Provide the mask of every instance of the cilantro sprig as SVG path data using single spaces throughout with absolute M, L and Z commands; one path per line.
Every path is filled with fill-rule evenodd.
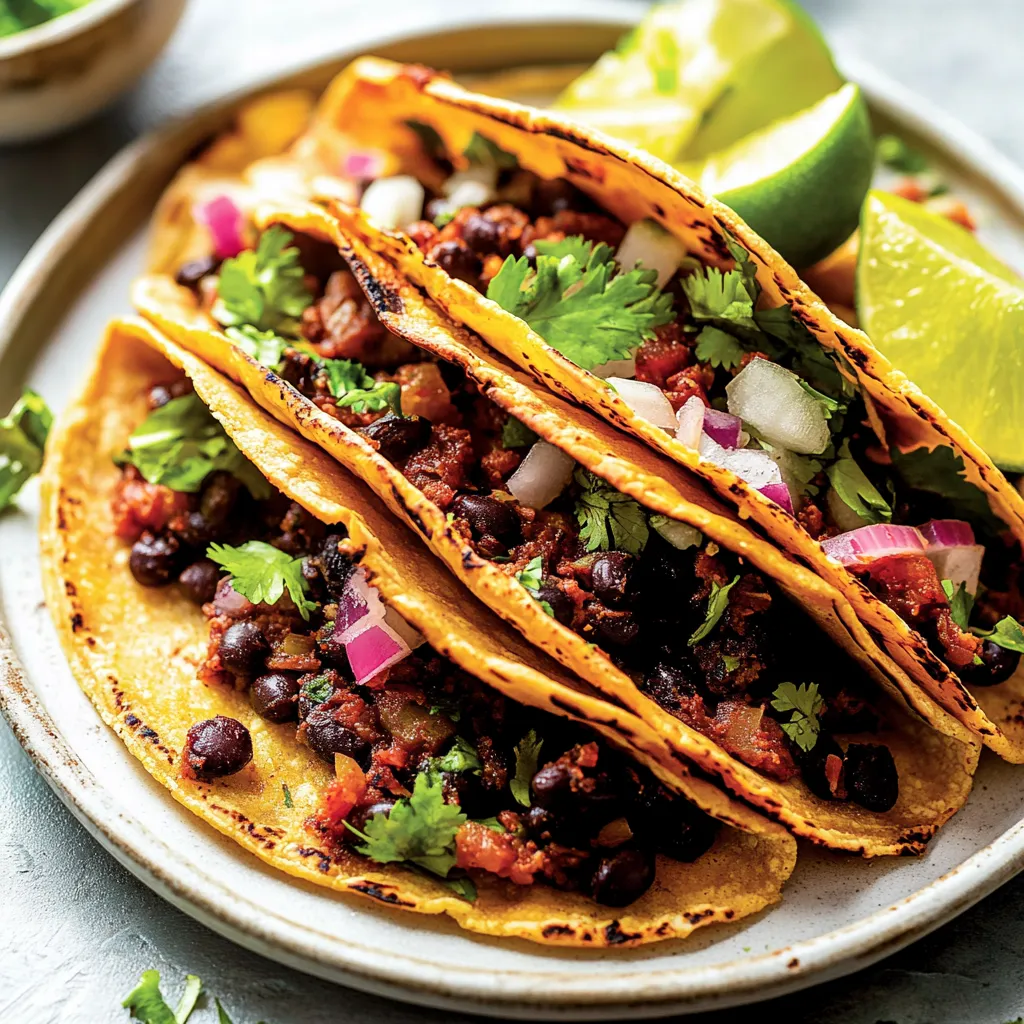
M 356 850 L 379 863 L 410 862 L 444 879 L 455 864 L 455 835 L 467 818 L 458 805 L 444 803 L 442 779 L 436 773 L 425 771 L 417 775 L 411 796 L 399 800 L 387 815 L 375 814 L 367 823 L 363 834 L 349 825 L 350 830 L 365 841 Z
M 276 370 L 281 363 L 285 350 L 295 344 L 270 330 L 261 331 L 248 323 L 239 327 L 232 326 L 225 328 L 225 333 L 242 351 L 261 364 Z
M 516 573 L 514 578 L 540 605 L 543 611 L 550 617 L 554 617 L 554 612 L 550 603 L 539 596 L 543 583 L 543 559 L 539 554 L 529 561 L 525 568 Z
M 7 416 L 0 420 L 0 510 L 6 508 L 14 499 L 24 484 L 41 469 L 45 444 L 52 424 L 52 414 L 45 402 L 37 393 L 26 389 Z
M 558 242 L 536 243 L 538 253 L 535 270 L 527 257 L 508 257 L 497 275 L 488 284 L 487 297 L 523 320 L 549 344 L 585 370 L 609 361 L 628 357 L 646 338 L 653 337 L 654 328 L 673 321 L 672 298 L 656 289 L 657 271 L 638 269 L 620 273 L 610 247 L 603 243 L 591 243 L 577 237 Z
M 531 787 L 532 778 L 537 772 L 540 751 L 544 741 L 537 736 L 536 730 L 530 729 L 514 749 L 516 758 L 516 770 L 513 778 L 510 782 L 510 789 L 515 800 L 522 806 L 528 807 L 532 804 Z
M 839 458 L 826 470 L 826 474 L 836 495 L 860 517 L 865 523 L 872 524 L 891 522 L 893 513 L 891 506 L 867 477 L 855 460 L 851 457 L 848 441 L 844 441 L 839 450 Z
M 739 582 L 740 576 L 736 575 L 728 584 L 722 586 L 715 581 L 712 582 L 707 608 L 704 621 L 692 635 L 688 642 L 689 646 L 693 646 L 705 639 L 717 625 L 728 606 L 729 594 L 732 588 Z
M 149 483 L 162 484 L 177 492 L 197 493 L 209 474 L 218 470 L 229 472 L 243 483 L 256 499 L 270 497 L 271 487 L 256 468 L 237 448 L 199 397 L 192 393 L 172 400 L 151 412 L 129 438 L 128 447 L 117 459 L 119 464 L 133 464 Z
M 508 449 L 530 447 L 538 438 L 537 434 L 515 417 L 509 416 L 503 425 L 501 438 L 503 448 Z
M 279 226 L 273 226 L 261 234 L 257 247 L 225 260 L 221 267 L 218 282 L 218 299 L 214 306 L 214 317 L 224 326 L 249 326 L 261 331 L 271 331 L 287 335 L 297 335 L 299 331 L 298 319 L 313 300 L 305 284 L 299 249 L 291 245 L 293 235 Z
M 575 508 L 577 519 L 581 527 L 580 536 L 588 552 L 600 550 L 622 550 L 638 556 L 643 550 L 649 537 L 647 517 L 637 502 L 616 490 L 588 471 L 578 467 L 573 476 L 580 489 Z
M 968 631 L 970 618 L 975 602 L 975 597 L 967 591 L 965 582 L 961 582 L 956 587 L 950 579 L 942 579 L 941 585 L 950 605 L 950 615 L 956 625 L 963 631 Z
M 469 771 L 479 775 L 483 765 L 476 748 L 463 737 L 458 736 L 450 750 L 445 755 L 432 759 L 431 768 L 436 771 L 454 773 Z
M 810 751 L 816 745 L 820 730 L 820 722 L 819 717 L 824 708 L 824 699 L 819 695 L 817 683 L 795 685 L 789 682 L 781 684 L 774 692 L 771 707 L 780 712 L 791 712 L 790 721 L 778 723 L 788 737 L 803 751 Z
M 307 597 L 307 584 L 302 574 L 302 559 L 294 557 L 262 541 L 249 541 L 237 547 L 216 543 L 208 547 L 206 556 L 224 568 L 232 578 L 232 586 L 235 591 L 255 604 L 275 604 L 286 590 L 304 620 L 309 620 L 309 613 L 318 606 Z
M 130 1010 L 131 1016 L 144 1024 L 186 1024 L 195 1006 L 202 989 L 202 982 L 196 975 L 186 975 L 185 988 L 173 1012 L 166 1002 L 160 989 L 160 973 L 155 970 L 147 970 L 142 974 L 139 982 L 125 998 L 121 1005 Z
M 343 359 L 324 359 L 319 362 L 327 376 L 329 388 L 339 407 L 350 408 L 357 413 L 382 411 L 389 408 L 395 415 L 402 416 L 401 397 L 401 386 L 395 381 L 376 381 L 360 362 Z

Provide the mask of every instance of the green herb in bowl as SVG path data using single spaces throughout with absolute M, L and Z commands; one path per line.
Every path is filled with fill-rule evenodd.
M 85 6 L 91 0 L 0 0 L 0 39 L 39 25 Z

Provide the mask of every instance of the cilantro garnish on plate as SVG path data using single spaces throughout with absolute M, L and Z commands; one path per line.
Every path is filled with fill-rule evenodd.
M 704 622 L 698 628 L 689 639 L 688 644 L 694 646 L 708 636 L 718 623 L 728 606 L 729 594 L 741 577 L 737 574 L 727 585 L 721 586 L 713 580 Z
M 142 975 L 138 984 L 125 998 L 121 1005 L 130 1010 L 131 1017 L 145 1024 L 186 1024 L 195 1006 L 202 989 L 202 982 L 196 975 L 186 975 L 185 988 L 173 1012 L 166 1002 L 159 987 L 160 975 L 157 970 L 146 970 Z
M 214 307 L 214 317 L 224 326 L 250 326 L 260 331 L 271 331 L 288 335 L 297 335 L 299 331 L 298 319 L 313 300 L 306 287 L 299 249 L 290 245 L 294 236 L 280 226 L 273 226 L 262 233 L 256 249 L 243 252 L 222 264 L 218 281 L 218 299 Z
M 376 814 L 367 822 L 363 834 L 349 825 L 349 829 L 365 841 L 357 851 L 379 863 L 411 862 L 434 874 L 444 878 L 455 864 L 455 835 L 467 818 L 458 805 L 444 803 L 441 777 L 430 771 L 417 775 L 411 796 L 398 800 L 388 815 Z
M 130 436 L 127 449 L 116 459 L 121 464 L 133 464 L 149 483 L 162 484 L 177 492 L 197 493 L 209 474 L 218 470 L 229 472 L 243 483 L 256 499 L 268 498 L 272 492 L 266 480 L 238 449 L 200 398 L 193 393 L 172 400 L 152 411 Z
M 306 597 L 306 582 L 302 574 L 302 558 L 295 558 L 263 541 L 249 541 L 237 547 L 216 543 L 208 547 L 206 556 L 223 567 L 232 578 L 232 586 L 235 591 L 255 604 L 264 603 L 273 605 L 280 599 L 286 588 L 290 597 L 303 618 L 308 620 L 310 613 L 317 605 Z
M 773 692 L 774 699 L 771 703 L 774 709 L 781 712 L 792 712 L 790 721 L 779 723 L 786 735 L 804 751 L 810 751 L 816 744 L 820 729 L 819 716 L 824 708 L 824 701 L 819 694 L 817 683 L 795 685 L 788 682 L 782 684 Z
M 41 469 L 44 449 L 53 418 L 52 414 L 45 402 L 37 393 L 26 389 L 7 416 L 0 420 L 0 511 L 11 503 L 25 483 Z
M 588 552 L 600 550 L 620 550 L 639 555 L 646 545 L 649 533 L 646 515 L 637 502 L 616 490 L 599 478 L 581 468 L 577 468 L 574 477 L 581 490 L 576 500 L 576 517 L 581 527 L 580 536 Z
M 516 763 L 516 770 L 513 778 L 510 782 L 510 789 L 513 796 L 519 804 L 528 808 L 532 804 L 531 789 L 531 781 L 537 771 L 540 751 L 544 741 L 538 737 L 535 730 L 531 729 L 515 747 Z
M 673 321 L 672 298 L 656 288 L 657 271 L 638 269 L 620 273 L 609 246 L 575 237 L 559 242 L 537 243 L 536 270 L 526 257 L 508 257 L 499 272 L 488 285 L 487 297 L 529 324 L 547 343 L 586 370 L 609 361 L 628 357 L 644 340 L 653 336 L 654 328 Z

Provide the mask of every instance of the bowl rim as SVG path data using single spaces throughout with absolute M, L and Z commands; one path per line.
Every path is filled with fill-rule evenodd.
M 0 61 L 53 46 L 83 33 L 132 5 L 137 4 L 140 0 L 91 0 L 79 8 L 51 19 L 39 25 L 16 33 L 0 40 Z

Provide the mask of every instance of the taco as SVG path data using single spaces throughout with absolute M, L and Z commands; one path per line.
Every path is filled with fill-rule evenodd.
M 81 686 L 145 768 L 190 810 L 274 867 L 310 882 L 414 912 L 447 914 L 470 931 L 573 946 L 630 945 L 687 934 L 708 923 L 739 919 L 775 901 L 795 862 L 795 843 L 786 833 L 691 774 L 673 751 L 636 717 L 597 698 L 463 591 L 374 497 L 316 448 L 287 431 L 234 386 L 139 321 L 112 324 L 89 382 L 51 440 L 44 472 L 43 561 L 47 602 Z
M 895 663 L 938 703 L 1009 761 L 1024 762 L 1024 673 L 1016 673 L 1024 643 L 1020 578 L 1024 500 L 973 441 L 874 349 L 863 334 L 838 320 L 770 247 L 732 213 L 666 164 L 556 116 L 466 91 L 429 70 L 364 58 L 336 80 L 319 106 L 311 131 L 345 129 L 349 144 L 386 150 L 399 175 L 376 180 L 365 191 L 361 210 L 337 201 L 332 208 L 344 227 L 382 253 L 450 315 L 553 391 L 580 403 L 691 471 L 788 551 L 840 591 Z
M 544 393 L 448 319 L 359 239 L 344 237 L 323 210 L 307 205 L 289 212 L 275 207 L 258 216 L 260 241 L 189 289 L 156 275 L 137 282 L 134 302 L 168 336 L 244 386 L 258 404 L 333 455 L 407 522 L 473 593 L 548 654 L 608 698 L 646 721 L 687 760 L 740 800 L 818 843 L 871 855 L 917 852 L 966 798 L 978 753 L 971 736 L 891 666 L 840 594 L 742 524 L 692 477 L 583 411 Z

